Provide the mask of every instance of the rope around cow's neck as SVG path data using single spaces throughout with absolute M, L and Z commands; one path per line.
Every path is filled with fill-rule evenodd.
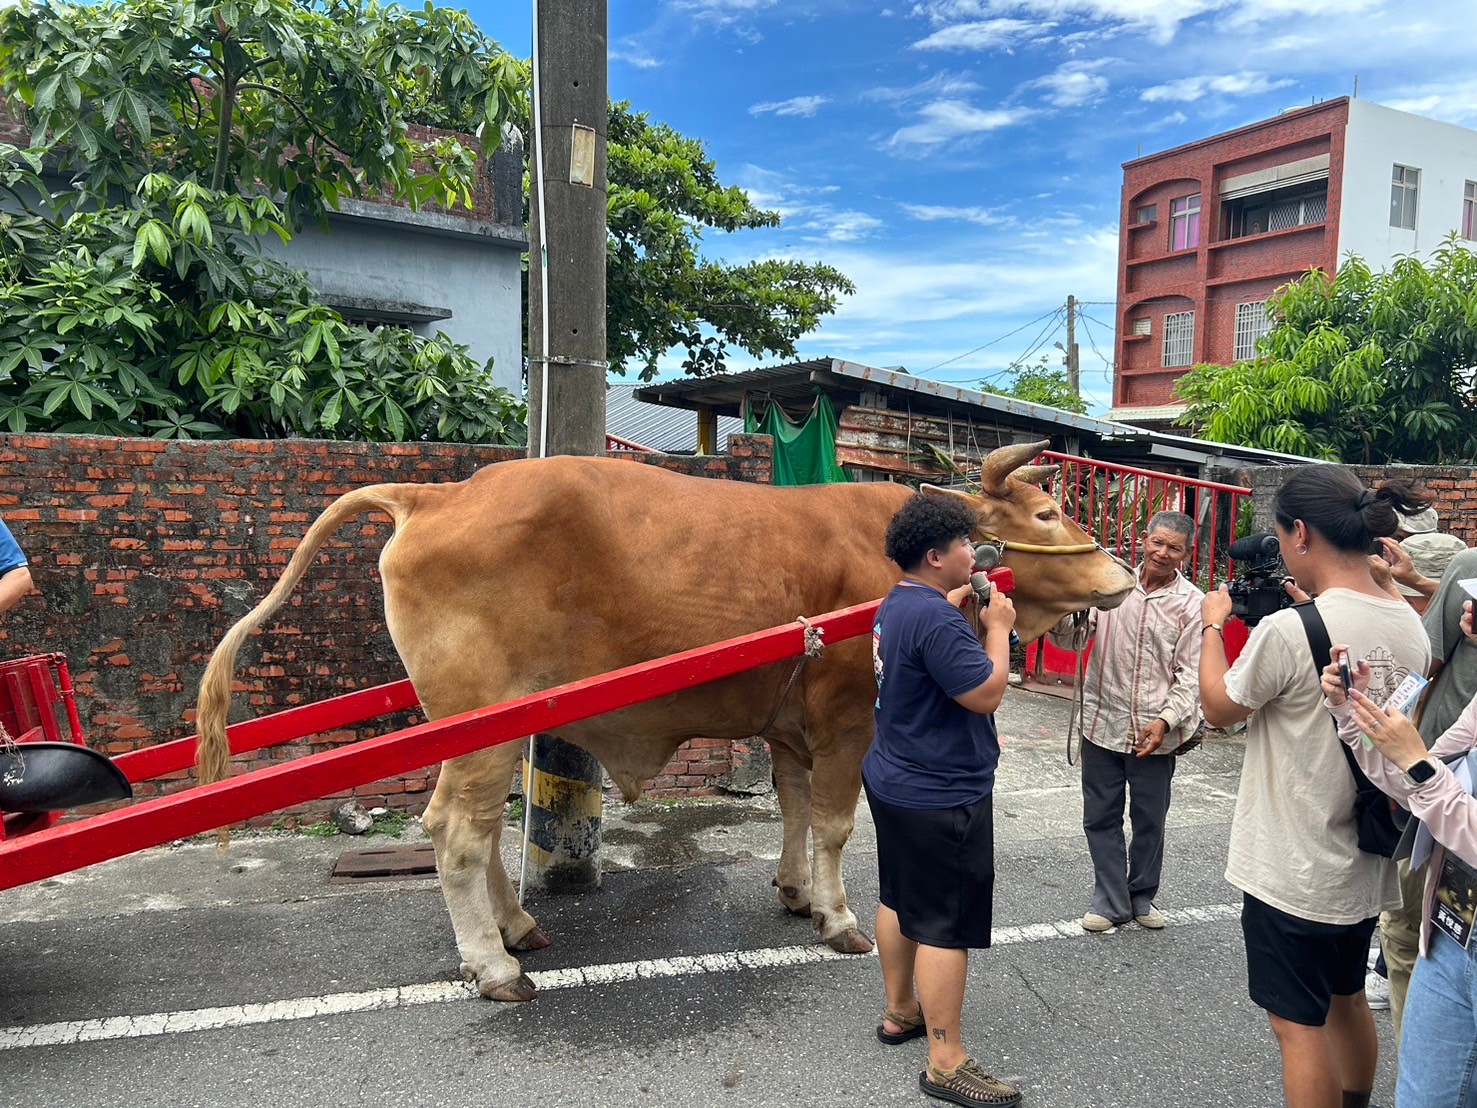
M 997 546 L 1003 552 L 1007 550 L 1028 554 L 1057 555 L 1064 555 L 1088 553 L 1103 549 L 1100 543 L 1093 542 L 1065 545 L 1046 545 L 1022 543 L 1002 538 L 985 532 L 981 532 L 982 541 Z

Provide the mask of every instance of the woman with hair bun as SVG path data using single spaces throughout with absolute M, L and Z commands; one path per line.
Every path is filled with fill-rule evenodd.
M 1221 630 L 1233 604 L 1224 585 L 1203 601 L 1204 638 L 1200 666 L 1202 713 L 1213 726 L 1247 722 L 1246 749 L 1230 839 L 1226 878 L 1244 893 L 1242 920 L 1251 1000 L 1266 1010 L 1281 1051 L 1285 1099 L 1289 1108 L 1366 1108 L 1377 1071 L 1378 1037 L 1364 993 L 1367 950 L 1380 912 L 1401 903 L 1395 868 L 1388 859 L 1359 849 L 1353 778 L 1323 706 L 1320 676 L 1300 613 L 1284 609 L 1260 620 L 1234 666 L 1228 666 Z M 1431 496 L 1392 482 L 1372 492 L 1346 467 L 1323 465 L 1301 468 L 1287 479 L 1274 498 L 1275 527 L 1294 599 L 1309 594 L 1332 642 L 1348 643 L 1351 661 L 1367 660 L 1371 675 L 1370 696 L 1381 703 L 1409 673 L 1424 674 L 1429 662 L 1429 643 L 1419 618 L 1388 584 L 1377 583 L 1368 554 L 1376 539 L 1396 533 L 1401 515 L 1419 511 Z

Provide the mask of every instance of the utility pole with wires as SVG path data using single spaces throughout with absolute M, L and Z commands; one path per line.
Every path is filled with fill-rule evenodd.
M 607 348 L 606 314 L 607 182 L 607 0 L 533 0 L 533 151 L 530 192 L 528 425 L 530 457 L 603 454 L 605 447 Z M 599 762 L 579 748 L 547 735 L 531 738 L 525 789 L 524 854 L 518 896 L 530 887 L 559 892 L 583 892 L 599 887 L 603 772 Z
M 1068 384 L 1071 392 L 1074 396 L 1080 397 L 1079 349 L 1075 339 L 1076 309 L 1075 296 L 1068 294 L 1066 304 L 1066 344 L 1064 361 L 1067 371 Z

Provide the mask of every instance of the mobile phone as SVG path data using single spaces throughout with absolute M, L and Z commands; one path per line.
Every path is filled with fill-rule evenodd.
M 1472 599 L 1477 600 L 1477 578 L 1469 578 L 1456 581 L 1458 586 Z
M 1339 672 L 1343 687 L 1346 694 L 1352 689 L 1352 674 L 1347 650 L 1340 655 L 1339 666 Z

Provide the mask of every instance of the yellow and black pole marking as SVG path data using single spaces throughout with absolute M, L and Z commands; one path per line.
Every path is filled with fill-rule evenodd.
M 603 775 L 600 764 L 584 750 L 549 735 L 538 735 L 533 745 L 534 753 L 525 787 L 525 802 L 528 806 L 527 831 L 527 878 L 529 887 L 551 892 L 585 892 L 599 887 L 601 878 L 599 851 L 602 837 Z

